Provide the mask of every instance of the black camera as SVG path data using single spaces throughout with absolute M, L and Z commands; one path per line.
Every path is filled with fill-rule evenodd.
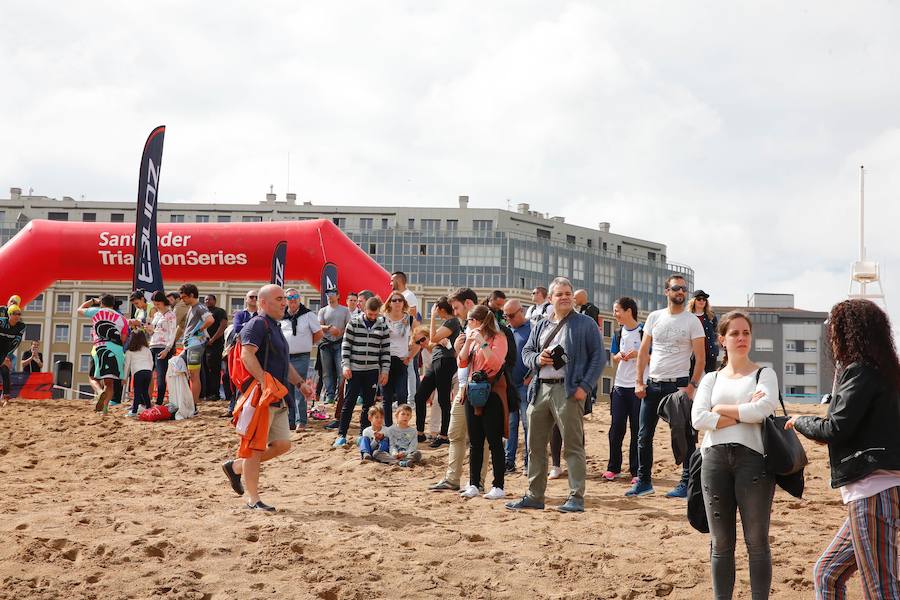
M 561 345 L 557 345 L 550 351 L 549 355 L 553 361 L 553 365 L 552 365 L 555 370 L 560 370 L 566 365 L 568 361 L 568 357 L 564 349 Z
M 476 383 L 484 383 L 489 381 L 487 374 L 483 371 L 479 370 L 472 373 L 470 379 L 471 382 Z

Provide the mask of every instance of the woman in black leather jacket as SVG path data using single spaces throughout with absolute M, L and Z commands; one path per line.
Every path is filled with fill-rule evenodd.
M 828 444 L 832 487 L 839 488 L 849 514 L 836 536 L 813 569 L 816 598 L 844 597 L 847 579 L 859 568 L 865 599 L 900 598 L 897 536 L 900 529 L 900 368 L 887 315 L 871 301 L 854 299 L 840 302 L 832 310 L 826 327 L 839 375 L 827 417 L 794 416 L 786 425 L 808 438 Z

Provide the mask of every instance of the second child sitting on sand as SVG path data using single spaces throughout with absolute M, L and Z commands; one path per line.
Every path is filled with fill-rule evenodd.
M 415 463 L 420 461 L 422 457 L 421 452 L 417 450 L 417 430 L 409 425 L 412 415 L 412 408 L 407 404 L 402 404 L 394 410 L 394 424 L 385 429 L 385 435 L 390 439 L 390 454 L 398 463 L 402 467 L 408 467 Z
M 386 434 L 387 430 L 384 426 L 384 412 L 381 406 L 375 405 L 369 408 L 368 415 L 371 425 L 364 430 L 359 441 L 359 447 L 362 461 L 372 460 L 388 464 L 394 464 L 398 461 L 393 458 L 389 452 L 390 448 L 390 443 Z

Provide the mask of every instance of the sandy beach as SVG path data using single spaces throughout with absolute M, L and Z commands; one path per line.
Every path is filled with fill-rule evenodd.
M 565 515 L 549 509 L 565 500 L 566 480 L 550 481 L 547 511 L 512 513 L 500 501 L 462 500 L 454 493 L 428 493 L 426 485 L 440 479 L 446 467 L 446 448 L 425 451 L 425 464 L 411 469 L 360 463 L 356 450 L 331 450 L 334 435 L 318 423 L 295 437 L 292 453 L 263 467 L 263 499 L 279 508 L 274 516 L 248 511 L 227 484 L 219 463 L 234 455 L 238 440 L 227 420 L 219 417 L 225 403 L 205 404 L 196 420 L 144 423 L 125 418 L 121 406 L 105 418 L 93 413 L 85 402 L 16 400 L 0 412 L 0 476 L 5 492 L 0 499 L 0 599 L 165 598 L 181 600 L 299 598 L 338 600 L 378 598 L 553 598 L 564 599 L 710 598 L 708 536 L 693 531 L 685 517 L 685 502 L 663 498 L 680 473 L 671 456 L 667 426 L 661 423 L 656 440 L 656 497 L 625 499 L 628 480 L 608 483 L 599 478 L 607 459 L 608 404 L 600 403 L 586 423 L 589 479 L 584 515 Z M 829 489 L 826 448 L 806 443 L 812 463 L 806 472 L 807 491 L 802 501 L 776 491 L 771 532 L 774 567 L 772 599 L 811 598 L 811 567 L 846 515 L 837 491 Z M 737 598 L 749 597 L 746 552 L 739 534 Z M 527 484 L 520 472 L 507 478 L 508 496 L 522 495 Z M 823 407 L 802 405 L 797 412 L 823 414 Z M 861 598 L 856 577 L 851 582 L 851 598 Z

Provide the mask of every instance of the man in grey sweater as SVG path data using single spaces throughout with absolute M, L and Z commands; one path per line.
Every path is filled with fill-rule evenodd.
M 386 385 L 390 366 L 390 344 L 388 327 L 383 317 L 378 315 L 383 303 L 376 296 L 366 300 L 365 311 L 352 317 L 346 328 L 343 339 L 341 352 L 343 375 L 347 382 L 344 402 L 341 413 L 338 437 L 332 446 L 338 448 L 347 445 L 346 439 L 358 395 L 363 397 L 363 403 L 361 418 L 361 430 L 369 426 L 368 409 L 375 403 L 376 385 Z

